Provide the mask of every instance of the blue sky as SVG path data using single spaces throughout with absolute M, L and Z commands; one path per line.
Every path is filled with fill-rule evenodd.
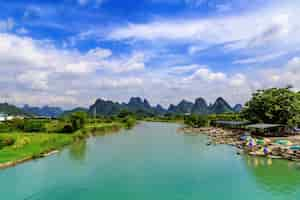
M 201 96 L 212 102 L 219 96 L 223 96 L 232 104 L 245 102 L 256 89 L 292 84 L 297 91 L 300 87 L 300 42 L 299 1 L 254 0 L 85 0 L 13 0 L 0 3 L 0 100 L 19 105 L 25 104 L 38 105 L 54 105 L 69 108 L 77 106 L 89 106 L 97 97 L 117 101 L 127 101 L 132 96 L 146 97 L 152 103 L 166 105 L 178 102 L 182 99 L 192 100 Z

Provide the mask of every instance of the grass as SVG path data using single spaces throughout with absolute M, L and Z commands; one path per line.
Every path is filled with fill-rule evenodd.
M 72 134 L 66 134 L 34 133 L 29 134 L 17 132 L 5 133 L 0 133 L 0 140 L 7 139 L 14 139 L 14 144 L 5 147 L 0 150 L 0 163 L 13 162 L 24 159 L 38 158 L 43 154 L 55 150 L 59 150 L 67 145 L 71 144 L 75 141 L 81 140 L 93 135 L 106 135 L 104 134 L 117 131 L 124 127 L 124 123 L 115 122 L 110 123 L 90 123 L 86 124 L 84 128 L 79 130 Z
M 5 147 L 0 150 L 0 163 L 3 163 L 12 161 L 12 162 L 23 159 L 28 158 L 32 158 L 39 157 L 43 153 L 49 152 L 53 150 L 58 150 L 62 148 L 67 145 L 71 144 L 73 141 L 72 135 L 60 134 L 52 134 L 38 133 L 34 134 L 14 133 L 7 134 L 1 134 L 0 137 L 3 138 L 11 138 L 15 140 L 14 144 L 10 146 Z

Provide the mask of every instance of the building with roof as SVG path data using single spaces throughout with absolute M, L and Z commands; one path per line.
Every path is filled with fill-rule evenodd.
M 0 113 L 0 122 L 6 121 L 8 117 L 8 115 L 4 113 Z
M 247 125 L 246 128 L 250 130 L 252 134 L 268 136 L 282 136 L 286 135 L 287 126 L 280 124 L 274 124 L 258 123 L 260 124 L 255 124 Z

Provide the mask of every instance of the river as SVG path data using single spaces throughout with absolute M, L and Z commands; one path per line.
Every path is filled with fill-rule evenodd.
M 216 200 L 222 199 L 235 200 L 291 200 L 300 198 L 300 164 L 279 160 L 261 159 L 237 155 L 234 148 L 226 145 L 212 146 L 206 146 L 207 140 L 206 136 L 200 135 L 187 135 L 177 132 L 179 125 L 163 123 L 142 123 L 131 130 L 123 130 L 116 134 L 91 138 L 86 141 L 72 145 L 56 155 L 22 164 L 12 168 L 5 169 L 0 171 L 0 197 L 4 200 L 125 200 L 195 200 L 203 199 Z

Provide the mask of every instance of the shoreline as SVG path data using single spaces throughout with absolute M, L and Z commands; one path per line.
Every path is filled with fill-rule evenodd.
M 241 140 L 241 137 L 244 131 L 236 130 L 219 128 L 211 127 L 199 128 L 183 127 L 178 130 L 186 134 L 201 134 L 209 136 L 209 141 L 207 145 L 215 144 L 213 145 L 224 144 L 233 146 L 237 148 L 237 155 L 242 153 L 246 154 L 250 156 L 263 157 L 274 159 L 279 159 L 292 161 L 299 162 L 300 160 L 300 149 L 294 150 L 289 149 L 291 146 L 278 144 L 274 141 L 281 140 L 289 140 L 293 141 L 294 145 L 298 146 L 300 142 L 300 136 L 292 136 L 284 138 L 281 137 L 267 138 L 262 137 L 263 139 L 260 138 L 259 140 L 268 140 L 269 142 L 265 144 L 255 144 L 251 149 L 248 145 L 246 140 Z M 261 150 L 265 147 L 267 147 L 269 151 L 268 153 L 265 153 Z M 253 137 L 254 140 L 258 139 L 257 137 Z
M 59 150 L 53 150 L 51 151 L 50 151 L 42 153 L 41 154 L 39 157 L 36 157 L 32 156 L 21 159 L 14 161 L 9 161 L 4 163 L 0 163 L 0 169 L 4 169 L 16 166 L 20 164 L 22 164 L 26 162 L 42 158 L 48 157 L 55 154 L 59 153 Z
M 51 156 L 60 152 L 60 150 L 67 146 L 68 146 L 79 140 L 83 140 L 87 139 L 91 137 L 103 136 L 107 134 L 117 133 L 118 132 L 123 128 L 124 128 L 122 124 L 118 123 L 115 123 L 107 125 L 97 127 L 97 126 L 86 127 L 80 130 L 69 137 L 73 137 L 72 142 L 57 149 L 57 148 L 49 150 L 42 152 L 37 155 L 32 155 L 16 160 L 9 161 L 1 163 L 0 164 L 0 169 L 4 169 L 17 166 L 17 165 L 22 164 L 26 162 L 35 160 Z

